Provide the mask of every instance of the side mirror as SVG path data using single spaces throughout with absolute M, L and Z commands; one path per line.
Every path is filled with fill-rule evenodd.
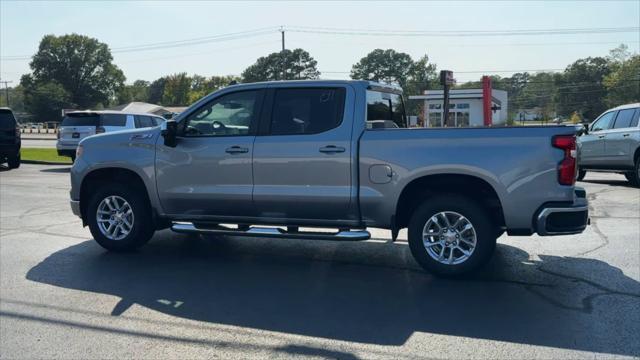
M 174 114 L 175 113 L 166 113 L 162 115 L 163 118 L 167 120 L 169 120 L 173 118 Z
M 577 135 L 578 136 L 584 135 L 588 134 L 588 126 L 586 126 L 583 124 L 576 124 L 575 127 Z
M 164 138 L 164 145 L 170 147 L 175 147 L 177 144 L 177 122 L 174 120 L 168 120 L 164 122 L 161 128 L 161 134 Z

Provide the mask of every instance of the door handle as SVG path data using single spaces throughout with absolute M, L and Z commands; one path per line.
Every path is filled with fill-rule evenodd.
M 624 134 L 623 133 L 623 137 L 628 137 L 631 135 L 628 133 Z
M 598 138 L 603 138 L 606 136 L 604 135 L 598 135 Z
M 319 149 L 320 152 L 325 153 L 340 153 L 345 152 L 345 148 L 343 147 L 338 147 L 333 145 L 329 145 Z
M 246 153 L 250 150 L 248 148 L 237 146 L 233 146 L 228 148 L 224 151 L 227 153 L 232 154 Z

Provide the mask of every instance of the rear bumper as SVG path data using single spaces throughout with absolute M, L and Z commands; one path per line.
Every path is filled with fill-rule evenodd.
M 57 149 L 57 154 L 60 156 L 64 156 L 71 157 L 75 156 L 76 152 L 76 150 L 74 149 Z
M 586 192 L 581 188 L 576 188 L 576 197 L 573 204 L 547 204 L 540 209 L 535 219 L 536 231 L 540 236 L 566 235 L 582 233 L 590 223 L 588 205 L 586 198 Z

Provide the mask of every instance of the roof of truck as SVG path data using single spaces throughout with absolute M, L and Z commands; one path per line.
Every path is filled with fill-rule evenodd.
M 261 85 L 265 86 L 277 84 L 278 85 L 302 85 L 306 84 L 317 85 L 354 84 L 370 88 L 386 89 L 392 91 L 402 91 L 401 87 L 397 85 L 373 81 L 363 80 L 330 80 L 296 80 L 274 81 L 247 83 L 241 83 L 228 86 L 231 87 L 239 87 Z

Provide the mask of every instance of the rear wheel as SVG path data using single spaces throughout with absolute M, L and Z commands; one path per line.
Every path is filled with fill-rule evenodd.
M 11 169 L 19 168 L 21 161 L 21 157 L 19 152 L 17 155 L 12 156 L 8 157 L 7 164 L 8 162 L 8 167 Z
M 98 184 L 98 189 L 89 200 L 86 216 L 91 232 L 95 240 L 104 248 L 113 251 L 128 251 L 133 250 L 143 245 L 153 236 L 154 230 L 149 202 L 134 188 L 128 187 L 122 184 L 105 184 Z
M 640 187 L 640 157 L 638 157 L 635 162 L 634 171 L 625 173 L 625 176 L 630 183 L 634 186 L 636 187 Z
M 579 169 L 577 177 L 577 181 L 582 181 L 586 175 L 587 171 L 582 169 Z
M 451 194 L 439 196 L 427 199 L 413 214 L 410 221 L 408 232 L 409 244 L 412 254 L 416 260 L 425 270 L 441 276 L 454 276 L 472 272 L 488 262 L 495 249 L 497 229 L 492 222 L 485 209 L 472 199 L 463 196 Z

